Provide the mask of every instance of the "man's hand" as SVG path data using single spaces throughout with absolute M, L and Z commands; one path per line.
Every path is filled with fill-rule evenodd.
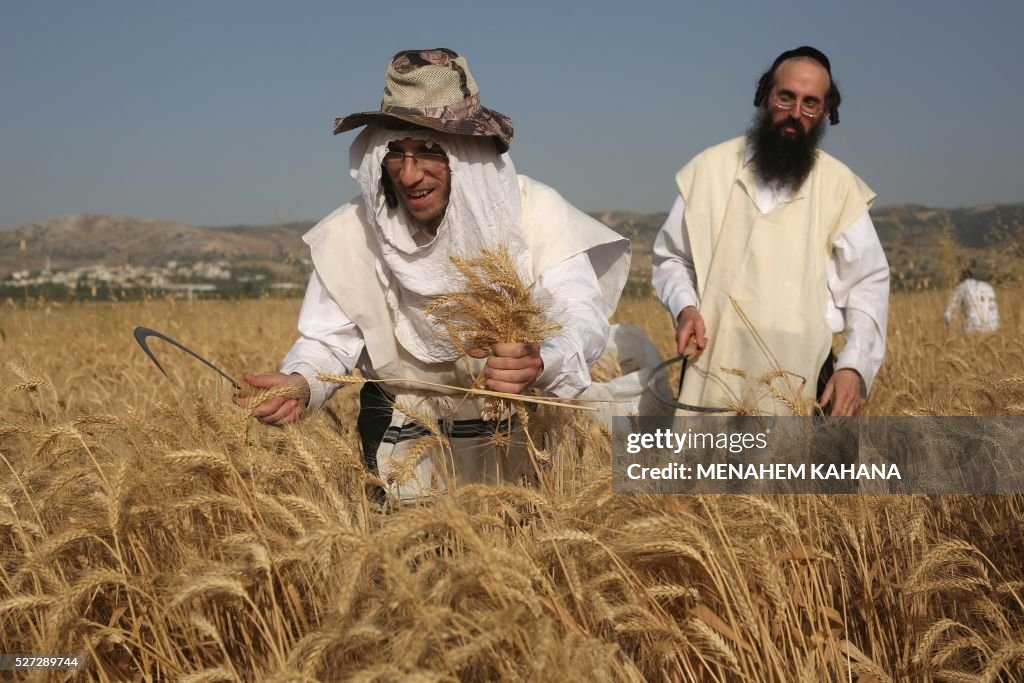
M 514 343 L 495 343 L 489 349 L 471 349 L 469 355 L 476 358 L 488 358 L 485 370 L 485 386 L 488 390 L 517 394 L 523 393 L 533 385 L 541 375 L 544 369 L 538 344 Z
M 834 372 L 824 388 L 819 405 L 823 410 L 830 400 L 834 400 L 831 412 L 831 416 L 853 416 L 859 413 L 861 401 L 861 388 L 862 382 L 860 374 L 851 368 L 843 368 Z
M 695 306 L 687 306 L 680 313 L 677 320 L 676 338 L 678 355 L 683 355 L 690 343 L 692 337 L 695 341 L 695 349 L 691 356 L 690 361 L 698 358 L 707 346 L 707 339 L 705 335 L 705 328 L 703 318 Z
M 249 386 L 258 390 L 282 387 L 291 387 L 295 397 L 278 397 L 265 400 L 253 409 L 253 415 L 266 425 L 281 426 L 295 422 L 301 417 L 309 402 L 309 387 L 307 381 L 299 373 L 286 374 L 279 372 L 269 372 L 256 375 L 245 373 L 242 378 Z M 255 397 L 256 392 L 244 393 L 236 393 L 233 397 L 233 403 L 244 408 L 250 408 L 250 404 Z

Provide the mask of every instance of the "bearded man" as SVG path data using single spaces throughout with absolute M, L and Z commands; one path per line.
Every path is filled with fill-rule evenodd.
M 827 57 L 815 48 L 804 46 L 782 53 L 760 78 L 754 100 L 757 111 L 748 134 L 707 149 L 688 163 L 676 176 L 679 195 L 654 243 L 652 283 L 660 300 L 676 321 L 677 351 L 681 355 L 695 345 L 686 362 L 679 401 L 688 413 L 731 412 L 783 415 L 825 409 L 837 416 L 857 414 L 884 356 L 889 287 L 889 268 L 868 211 L 876 195 L 842 163 L 817 147 L 825 131 L 822 121 L 839 124 L 840 94 Z M 846 342 L 837 358 L 832 355 L 832 334 L 842 332 Z
M 350 167 L 361 194 L 329 215 L 305 235 L 314 267 L 298 322 L 300 335 L 278 371 L 243 377 L 256 388 L 293 387 L 301 398 L 274 398 L 255 407 L 254 415 L 268 425 L 286 425 L 322 405 L 339 385 L 318 380 L 319 373 L 346 374 L 357 368 L 366 376 L 388 381 L 363 385 L 358 423 L 366 466 L 392 487 L 391 496 L 402 501 L 445 489 L 449 481 L 513 481 L 524 475 L 525 459 L 495 450 L 495 433 L 508 428 L 509 421 L 482 421 L 478 403 L 459 395 L 427 395 L 402 379 L 421 380 L 467 388 L 481 372 L 489 390 L 520 394 L 534 386 L 556 397 L 575 397 L 590 385 L 589 369 L 603 352 L 609 333 L 608 316 L 613 312 L 629 271 L 628 241 L 570 205 L 551 188 L 517 173 L 507 152 L 514 130 L 508 117 L 480 105 L 478 89 L 464 58 L 449 49 L 400 51 L 389 64 L 381 109 L 335 119 L 334 134 L 366 126 L 350 146 Z M 461 277 L 450 257 L 474 258 L 500 247 L 506 248 L 520 277 L 542 301 L 554 302 L 560 331 L 540 344 L 498 343 L 465 356 L 427 307 L 439 296 L 461 290 Z M 410 456 L 402 447 L 433 433 L 441 433 L 450 441 L 452 472 L 442 472 L 429 451 Z M 251 398 L 237 395 L 235 403 L 247 407 Z M 423 414 L 439 425 L 424 424 Z

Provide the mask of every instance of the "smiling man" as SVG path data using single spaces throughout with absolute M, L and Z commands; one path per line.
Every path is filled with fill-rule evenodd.
M 688 352 L 679 400 L 692 413 L 726 409 L 736 412 L 786 415 L 820 408 L 836 416 L 857 414 L 884 356 L 889 286 L 889 267 L 868 212 L 876 195 L 842 163 L 819 148 L 826 118 L 832 126 L 839 123 L 840 94 L 827 57 L 815 48 L 804 46 L 782 53 L 760 78 L 754 99 L 755 118 L 746 135 L 709 148 L 690 161 L 676 176 L 679 195 L 654 243 L 652 280 L 656 293 L 675 321 L 678 353 Z M 837 357 L 832 354 L 832 333 L 843 333 L 846 342 Z
M 451 173 L 446 155 L 430 141 L 407 139 L 391 141 L 384 157 L 385 175 L 382 180 L 389 185 L 389 192 L 398 192 L 409 215 L 415 225 L 432 235 L 436 233 L 444 217 L 450 196 Z
M 589 369 L 605 348 L 611 315 L 629 271 L 628 241 L 573 207 L 550 188 L 517 173 L 507 152 L 514 132 L 509 118 L 480 104 L 478 88 L 463 57 L 448 49 L 400 51 L 389 64 L 381 110 L 355 114 L 335 120 L 335 134 L 366 126 L 350 146 L 351 174 L 361 194 L 318 223 L 303 239 L 310 245 L 314 267 L 298 322 L 300 335 L 278 371 L 243 377 L 256 388 L 292 387 L 300 397 L 271 399 L 255 407 L 254 415 L 267 425 L 287 425 L 323 403 L 339 385 L 319 381 L 319 373 L 346 374 L 358 368 L 367 376 L 386 381 L 363 385 L 358 423 L 366 466 L 395 488 L 388 493 L 402 501 L 444 488 L 452 474 L 456 481 L 514 481 L 525 473 L 526 462 L 496 450 L 494 433 L 509 426 L 481 419 L 478 402 L 462 400 L 461 394 L 424 396 L 420 386 L 403 383 L 406 378 L 469 388 L 482 372 L 488 389 L 519 394 L 535 387 L 555 396 L 575 397 L 590 385 Z M 434 298 L 463 288 L 451 256 L 472 258 L 499 247 L 507 249 L 520 276 L 541 300 L 555 302 L 559 332 L 539 345 L 509 341 L 473 351 L 468 359 L 427 309 Z M 440 472 L 427 452 L 410 468 L 403 448 L 431 433 L 422 416 L 438 418 L 438 427 L 451 441 L 453 472 Z M 251 398 L 238 395 L 236 403 L 247 407 Z

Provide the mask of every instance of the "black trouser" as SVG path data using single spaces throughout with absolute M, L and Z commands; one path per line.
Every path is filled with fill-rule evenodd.
M 392 419 L 394 397 L 382 389 L 378 383 L 366 382 L 360 392 L 360 409 L 357 421 L 357 428 L 360 435 L 364 463 L 369 471 L 374 474 L 378 474 L 376 454 L 380 444 L 383 439 Z
M 823 364 L 818 377 L 816 392 L 816 397 L 819 403 L 827 383 L 831 378 L 835 370 L 835 364 L 836 358 L 834 354 L 830 351 Z

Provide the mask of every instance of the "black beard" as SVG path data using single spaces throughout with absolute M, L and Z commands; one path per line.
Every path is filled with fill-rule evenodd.
M 815 164 L 818 145 L 825 132 L 825 125 L 818 124 L 808 134 L 801 123 L 788 117 L 777 124 L 773 123 L 768 111 L 762 108 L 758 110 L 754 120 L 747 132 L 747 139 L 753 151 L 752 161 L 758 178 L 766 184 L 778 188 L 787 188 L 792 192 L 797 191 L 807 178 Z M 783 134 L 782 129 L 789 126 L 795 127 L 795 134 Z

